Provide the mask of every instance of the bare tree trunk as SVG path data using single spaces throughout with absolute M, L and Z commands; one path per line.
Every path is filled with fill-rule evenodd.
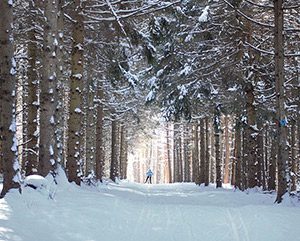
M 225 128 L 225 154 L 224 171 L 224 182 L 225 184 L 229 183 L 229 179 L 230 173 L 229 174 L 230 157 L 230 151 L 229 134 L 229 119 L 228 115 L 225 115 L 225 124 L 224 122 Z
M 124 159 L 123 174 L 123 178 L 126 179 L 127 179 L 128 162 L 128 149 L 127 134 L 127 129 L 125 129 L 124 134 L 125 135 L 124 140 L 124 148 L 123 146 L 124 150 L 123 148 L 124 154 Z
M 36 64 L 38 55 L 38 47 L 36 35 L 36 27 L 35 27 L 37 15 L 37 10 L 36 6 L 34 6 L 32 1 L 29 1 L 30 20 L 31 28 L 28 34 L 29 41 L 28 42 L 28 66 L 27 70 L 28 82 L 28 94 L 27 101 L 28 105 L 27 128 L 27 138 L 28 142 L 26 147 L 27 151 L 26 158 L 23 162 L 23 168 L 26 176 L 38 173 L 37 172 L 38 162 L 38 135 L 39 131 L 38 126 L 38 110 L 39 106 L 38 99 L 38 83 L 39 83 Z
M 257 184 L 257 138 L 256 115 L 256 109 L 254 103 L 255 99 L 254 98 L 254 87 L 252 83 L 248 82 L 245 87 L 246 97 L 247 122 L 247 126 L 245 131 L 246 137 L 246 145 L 245 143 L 246 151 L 246 157 L 248 165 L 248 187 L 253 188 L 258 185 Z
M 214 124 L 215 136 L 215 151 L 216 169 L 216 186 L 217 188 L 222 187 L 222 177 L 221 162 L 220 143 L 221 122 L 221 114 L 220 105 L 217 105 L 215 108 Z
M 58 4 L 57 0 L 47 0 L 45 3 L 45 10 L 44 12 L 46 21 L 44 28 L 43 56 L 42 63 L 42 75 L 40 99 L 40 133 L 39 156 L 38 174 L 45 176 L 51 171 L 53 171 L 56 167 L 55 153 L 56 149 L 55 128 L 56 116 L 55 114 L 57 102 L 57 62 L 56 54 L 58 42 L 57 39 L 57 8 Z
M 15 133 L 16 129 L 16 108 L 15 104 L 16 88 L 16 80 L 15 76 L 16 72 L 16 64 L 14 56 L 12 32 L 13 24 L 13 9 L 11 1 L 0 1 L 0 7 L 1 11 L 0 18 L 0 82 L 1 86 L 0 91 L 1 115 L 0 120 L 0 137 L 2 145 L 2 153 L 0 153 L 2 157 L 2 164 L 4 180 L 3 181 L 3 188 L 0 197 L 1 198 L 12 188 L 20 188 L 19 180 L 20 176 L 19 171 L 19 166 L 17 156 L 17 141 Z
M 92 69 L 90 69 L 88 75 L 87 80 L 88 78 L 86 89 L 87 87 L 86 93 L 87 91 L 87 106 L 85 111 L 86 113 L 86 142 L 85 140 L 86 148 L 85 146 L 86 154 L 86 167 L 85 174 L 94 173 L 95 167 L 95 147 L 96 143 L 95 139 L 96 133 L 96 117 L 94 100 L 95 98 L 95 91 L 94 79 L 92 75 L 91 76 Z
M 58 62 L 57 65 L 58 69 L 57 74 L 57 91 L 58 101 L 56 109 L 56 129 L 55 131 L 57 144 L 56 145 L 56 155 L 57 163 L 64 165 L 65 161 L 64 140 L 66 116 L 66 99 L 68 98 L 66 95 L 66 87 L 67 77 L 65 73 L 67 68 L 65 67 L 64 58 L 65 53 L 64 48 L 64 8 L 65 0 L 58 0 L 58 8 L 57 25 L 58 37 L 57 58 Z
M 173 172 L 174 182 L 179 182 L 179 163 L 180 159 L 178 153 L 178 149 L 180 148 L 178 138 L 179 140 L 178 136 L 180 135 L 178 128 L 179 130 L 179 125 L 176 123 L 174 123 L 174 128 L 173 143 Z
M 98 83 L 97 85 L 97 89 L 98 95 L 97 93 L 98 98 L 97 109 L 97 114 L 96 135 L 96 148 L 95 152 L 96 160 L 96 179 L 102 182 L 103 175 L 105 162 L 104 159 L 104 151 L 103 130 L 103 121 L 104 117 L 103 104 L 103 97 L 104 99 L 103 88 L 102 83 Z
M 183 127 L 184 126 L 180 125 L 177 127 L 179 128 L 178 139 L 178 147 L 177 151 L 178 159 L 178 181 L 181 182 L 183 181 L 183 160 L 182 155 L 183 157 L 182 145 L 183 131 Z
M 287 192 L 287 177 L 286 169 L 288 161 L 287 131 L 287 125 L 285 109 L 284 105 L 286 97 L 285 95 L 284 84 L 284 31 L 283 0 L 274 0 L 275 33 L 274 43 L 275 53 L 275 74 L 276 90 L 277 112 L 278 128 L 277 126 L 278 150 L 278 186 L 276 202 L 281 203 L 283 195 Z
M 241 175 L 242 185 L 242 189 L 240 190 L 244 190 L 248 188 L 248 173 L 249 173 L 248 158 L 245 156 L 247 155 L 246 148 L 247 150 L 246 146 L 248 142 L 246 141 L 247 137 L 246 138 L 246 133 L 245 128 L 246 130 L 247 126 L 244 122 L 243 124 L 242 133 L 242 153 L 241 157 L 242 169 Z
M 263 130 L 262 121 L 260 117 L 258 117 L 257 124 L 258 129 L 257 144 L 257 163 L 258 161 L 257 168 L 257 185 L 260 187 L 265 185 L 263 182 L 263 172 L 265 171 L 264 168 L 264 157 L 263 146 L 264 148 L 263 139 Z
M 81 141 L 80 135 L 82 127 L 83 114 L 81 108 L 82 99 L 83 83 L 82 84 L 83 76 L 83 67 L 84 55 L 83 53 L 84 37 L 83 8 L 83 4 L 81 0 L 75 0 L 72 12 L 72 17 L 74 21 L 72 28 L 72 36 L 73 40 L 71 57 L 70 98 L 70 102 L 69 113 L 70 113 L 68 125 L 68 158 L 66 166 L 68 173 L 68 178 L 70 182 L 74 182 L 78 185 L 80 185 L 80 180 L 81 172 L 80 165 L 81 161 L 80 156 L 80 139 Z
M 127 151 L 126 145 L 127 147 L 126 134 L 126 127 L 124 123 L 122 123 L 120 127 L 120 178 L 122 179 L 126 179 L 127 161 L 127 156 L 126 149 Z
M 170 135 L 169 124 L 167 124 L 166 129 L 167 146 L 166 149 L 167 147 L 167 173 L 169 178 L 168 179 L 168 183 L 172 183 L 172 178 L 171 161 L 171 152 L 170 139 Z
M 261 129 L 262 135 L 262 150 L 263 156 L 261 162 L 262 160 L 261 166 L 262 184 L 263 190 L 267 190 L 267 182 L 266 178 L 267 170 L 268 146 L 268 138 L 267 127 L 262 127 L 262 131 Z
M 241 178 L 242 171 L 241 152 L 241 144 L 242 140 L 241 131 L 241 127 L 240 116 L 237 116 L 236 120 L 235 131 L 235 141 L 234 160 L 233 170 L 232 174 L 233 178 L 232 184 L 237 188 L 241 190 L 242 190 L 242 176 Z
M 205 171 L 205 186 L 208 186 L 209 184 L 209 179 L 210 171 L 209 173 L 210 167 L 210 163 L 209 146 L 209 119 L 207 118 L 205 118 Z
M 297 154 L 296 136 L 296 121 L 294 120 L 292 120 L 291 125 L 291 191 L 296 191 L 297 187 L 297 176 L 298 168 L 296 156 Z
M 269 163 L 269 168 L 268 185 L 268 190 L 275 190 L 276 188 L 276 177 L 277 159 L 277 152 L 278 154 L 276 139 L 277 139 L 274 132 L 272 136 L 271 134 L 271 140 L 272 140 L 270 144 L 271 144 L 271 153 Z
M 266 124 L 264 130 L 264 143 L 263 150 L 264 154 L 263 165 L 263 171 L 262 175 L 263 181 L 263 190 L 267 190 L 267 178 L 268 166 L 269 154 L 268 149 L 269 151 L 269 140 L 268 135 L 269 137 L 268 128 L 268 124 Z
M 215 153 L 215 144 L 214 146 L 215 140 L 214 129 L 214 125 L 212 122 L 212 128 L 210 132 L 210 149 L 211 147 L 210 154 L 210 181 L 211 183 L 215 183 L 216 177 L 216 170 Z
M 199 156 L 199 136 L 198 129 L 198 125 L 197 122 L 194 126 L 193 131 L 193 137 L 194 141 L 193 148 L 193 169 L 192 167 L 193 175 L 193 179 L 192 179 L 195 183 L 199 185 L 200 183 L 200 179 Z
M 188 124 L 185 124 L 184 128 L 183 143 L 183 147 L 184 165 L 184 180 L 185 182 L 189 182 L 190 180 L 190 165 L 189 148 L 189 129 Z
M 204 119 L 200 119 L 200 184 L 205 183 L 205 174 L 207 170 L 206 171 L 205 156 L 205 134 L 204 123 Z
M 117 150 L 118 146 L 118 142 L 117 144 L 118 139 L 117 135 L 118 135 L 117 121 L 116 120 L 112 120 L 111 127 L 111 155 L 110 174 L 110 178 L 112 181 L 116 181 L 116 178 L 119 177 L 118 152 Z

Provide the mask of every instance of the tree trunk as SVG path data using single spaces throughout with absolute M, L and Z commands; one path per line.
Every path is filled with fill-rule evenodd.
M 1 198 L 12 188 L 20 188 L 19 180 L 20 176 L 19 171 L 19 165 L 17 157 L 17 138 L 15 134 L 16 128 L 15 98 L 16 94 L 16 80 L 15 76 L 16 72 L 16 63 L 14 57 L 13 40 L 12 36 L 13 26 L 13 9 L 11 1 L 0 1 L 0 7 L 1 11 L 0 18 L 0 85 L 1 83 L 0 92 L 1 114 L 0 121 L 0 137 L 2 145 L 2 152 L 0 155 L 3 155 L 2 164 L 4 181 L 3 179 L 3 188 L 0 197 Z
M 277 161 L 277 157 L 278 149 L 277 151 L 278 145 L 277 147 L 276 138 L 277 140 L 275 133 L 272 134 L 274 135 L 271 135 L 272 140 L 270 144 L 271 144 L 271 153 L 269 163 L 269 168 L 268 185 L 268 190 L 272 191 L 276 189 L 276 175 Z
M 173 137 L 173 175 L 174 179 L 173 180 L 174 182 L 178 182 L 179 180 L 179 166 L 178 147 L 179 149 L 178 140 L 178 134 L 179 136 L 178 128 L 178 124 L 174 123 L 173 132 L 174 132 Z
M 97 94 L 98 98 L 97 109 L 97 114 L 96 135 L 96 148 L 95 152 L 96 160 L 96 179 L 102 182 L 102 177 L 103 179 L 105 161 L 104 160 L 104 151 L 103 130 L 103 121 L 104 117 L 103 104 L 103 98 L 104 98 L 102 82 L 101 82 L 97 84 Z
M 170 135 L 169 124 L 167 124 L 166 128 L 167 148 L 166 146 L 167 150 L 167 171 L 168 179 L 168 183 L 172 183 L 172 178 L 171 161 L 171 152 L 170 139 Z
M 237 188 L 241 190 L 242 190 L 242 176 L 241 178 L 242 170 L 241 153 L 241 149 L 242 145 L 241 144 L 242 140 L 241 131 L 241 127 L 240 116 L 237 116 L 236 120 L 235 131 L 235 138 L 234 157 L 234 161 L 232 173 L 232 184 Z
M 206 171 L 205 156 L 205 134 L 204 123 L 204 119 L 200 119 L 200 186 L 203 183 L 205 183 L 205 174 L 207 170 Z
M 293 120 L 291 122 L 291 191 L 296 191 L 297 187 L 297 178 L 298 168 L 296 156 L 297 154 L 296 136 L 296 122 L 297 121 Z
M 45 176 L 56 168 L 55 152 L 56 150 L 55 127 L 56 117 L 55 113 L 57 102 L 57 65 L 56 52 L 58 43 L 57 40 L 57 7 L 58 3 L 57 0 L 47 0 L 45 3 L 45 10 L 44 12 L 46 20 L 44 28 L 44 35 L 42 63 L 42 80 L 40 85 L 41 89 L 40 98 L 40 133 L 39 156 L 38 174 Z
M 115 182 L 117 177 L 119 177 L 118 152 L 118 142 L 117 144 L 118 139 L 117 134 L 118 136 L 118 131 L 117 122 L 116 120 L 112 120 L 111 127 L 111 155 L 110 174 L 110 179 Z
M 248 165 L 248 187 L 253 188 L 258 185 L 257 184 L 257 138 L 256 115 L 256 109 L 254 103 L 255 100 L 254 95 L 254 87 L 252 83 L 248 82 L 245 87 L 246 97 L 247 122 L 247 125 L 245 133 L 246 135 L 246 140 L 245 147 L 246 157 Z
M 248 159 L 246 155 L 247 155 L 247 148 L 246 146 L 248 142 L 245 140 L 247 140 L 246 133 L 247 126 L 244 122 L 243 124 L 242 133 L 242 151 L 241 158 L 242 168 L 241 177 L 242 185 L 241 183 L 242 189 L 240 190 L 244 190 L 248 188 L 248 176 L 249 170 Z
M 70 182 L 74 182 L 79 185 L 81 173 L 80 166 L 81 161 L 80 156 L 80 137 L 82 126 L 83 114 L 81 108 L 82 99 L 83 83 L 83 69 L 84 53 L 83 49 L 84 43 L 84 36 L 83 9 L 82 0 L 75 0 L 72 12 L 72 17 L 74 21 L 72 28 L 72 36 L 73 40 L 72 47 L 71 59 L 70 94 L 70 100 L 68 130 L 68 158 L 67 163 L 68 179 Z
M 190 182 L 190 164 L 189 147 L 189 129 L 188 124 L 185 124 L 184 129 L 183 145 L 184 167 L 184 182 Z
M 193 169 L 192 167 L 193 175 L 193 179 L 192 179 L 195 183 L 199 185 L 200 183 L 200 179 L 199 156 L 199 136 L 198 129 L 198 125 L 197 122 L 194 126 L 193 131 L 193 137 L 194 141 L 193 146 Z
M 221 114 L 220 105 L 217 105 L 215 109 L 214 123 L 215 137 L 215 151 L 216 169 L 216 186 L 217 188 L 222 187 L 222 179 L 221 160 L 220 145 L 220 141 L 221 123 Z
M 229 119 L 228 115 L 225 115 L 225 124 L 224 122 L 225 128 L 225 154 L 224 171 L 224 182 L 225 184 L 229 183 L 229 174 L 230 156 L 230 150 L 229 133 Z
M 283 195 L 287 192 L 287 177 L 286 169 L 288 161 L 287 131 L 287 125 L 285 109 L 285 98 L 286 100 L 284 85 L 284 31 L 283 0 L 274 0 L 275 33 L 274 43 L 275 53 L 275 78 L 276 86 L 277 116 L 278 124 L 277 128 L 278 158 L 277 157 L 278 165 L 278 186 L 276 202 L 281 203 Z
M 266 124 L 265 128 L 261 128 L 264 130 L 262 130 L 263 136 L 262 135 L 263 140 L 262 153 L 263 151 L 262 166 L 262 180 L 263 190 L 267 190 L 267 179 L 266 181 L 267 170 L 268 152 L 268 137 L 267 126 Z
M 205 178 L 204 183 L 205 181 L 205 186 L 208 186 L 209 184 L 209 179 L 210 171 L 209 173 L 210 167 L 210 163 L 209 146 L 209 119 L 207 118 L 205 118 L 205 171 Z
M 178 181 L 181 182 L 183 181 L 183 125 L 179 125 L 178 142 L 178 146 L 179 148 L 177 149 L 178 153 L 178 177 L 179 177 Z
M 215 153 L 215 144 L 214 146 L 215 140 L 214 129 L 214 125 L 212 122 L 212 130 L 210 132 L 210 150 L 210 181 L 211 183 L 215 183 L 216 177 L 216 170 Z
M 264 148 L 263 139 L 263 133 L 262 118 L 260 117 L 258 117 L 257 124 L 258 129 L 257 144 L 257 182 L 257 186 L 261 187 L 261 186 L 265 187 L 265 185 L 263 182 L 263 172 L 265 172 L 264 161 L 264 157 L 263 146 Z
M 55 131 L 57 144 L 56 145 L 56 152 L 57 156 L 56 157 L 57 162 L 64 166 L 65 160 L 65 153 L 64 144 L 65 146 L 64 138 L 65 132 L 66 112 L 66 99 L 68 99 L 66 88 L 66 83 L 68 80 L 66 75 L 66 71 L 67 67 L 65 67 L 64 58 L 65 53 L 64 48 L 64 8 L 65 0 L 58 0 L 58 13 L 57 22 L 58 36 L 57 59 L 57 69 L 58 67 L 57 76 L 57 90 L 58 102 L 56 108 L 56 124 Z
M 37 68 L 36 64 L 39 53 L 36 35 L 36 30 L 35 25 L 36 23 L 37 11 L 35 4 L 34 6 L 32 1 L 29 1 L 29 6 L 30 16 L 29 20 L 31 29 L 28 33 L 29 42 L 28 40 L 28 66 L 27 70 L 28 84 L 28 94 L 27 101 L 28 105 L 27 128 L 27 138 L 28 142 L 26 147 L 27 151 L 26 155 L 26 159 L 23 160 L 23 169 L 25 172 L 25 176 L 31 175 L 37 173 L 38 161 L 38 132 L 39 134 L 38 119 L 37 120 L 39 104 L 38 101 L 38 86 L 39 82 L 37 72 Z
M 87 91 L 87 106 L 85 111 L 86 113 L 86 142 L 85 140 L 86 146 L 85 148 L 86 152 L 86 167 L 85 174 L 94 173 L 95 167 L 95 147 L 96 143 L 95 139 L 96 133 L 96 117 L 94 100 L 95 98 L 95 87 L 94 82 L 92 74 L 91 76 L 92 69 L 90 69 L 88 75 L 87 87 L 86 93 Z
M 122 179 L 126 179 L 127 161 L 127 156 L 126 149 L 127 151 L 126 131 L 126 127 L 124 123 L 122 123 L 120 127 L 120 178 Z

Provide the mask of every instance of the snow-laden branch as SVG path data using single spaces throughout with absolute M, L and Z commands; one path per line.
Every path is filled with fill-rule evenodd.
M 267 24 L 265 23 L 259 22 L 252 18 L 247 15 L 240 10 L 235 7 L 230 3 L 226 0 L 223 0 L 225 3 L 233 9 L 241 16 L 255 24 L 261 26 L 269 28 L 274 28 L 274 25 Z
M 245 45 L 248 46 L 258 52 L 259 52 L 269 55 L 273 55 L 273 56 L 276 54 L 272 51 L 270 51 L 264 50 L 247 42 L 245 42 Z
M 244 1 L 255 6 L 263 8 L 273 9 L 275 7 L 272 5 L 265 5 L 253 2 L 254 1 L 248 0 L 246 0 Z
M 119 17 L 113 7 L 109 0 L 106 0 L 106 2 L 108 6 L 111 11 L 111 12 L 115 18 L 115 20 L 116 20 L 118 24 L 121 29 L 121 30 L 126 38 L 129 44 L 129 46 L 130 44 L 131 46 L 130 41 L 126 32 L 122 23 L 121 22 Z
M 160 6 L 159 7 L 160 3 L 154 3 L 144 7 L 138 8 L 131 10 L 119 10 L 114 12 L 117 14 L 119 20 L 129 18 L 135 16 L 137 17 L 163 10 L 179 3 L 180 3 L 180 0 L 170 3 L 164 4 Z M 115 16 L 111 17 L 97 17 L 89 15 L 87 17 L 92 20 L 85 21 L 85 23 L 90 24 L 106 21 L 113 21 L 116 19 Z M 93 12 L 88 11 L 88 13 L 95 13 L 93 14 L 100 13 L 107 14 L 107 11 L 98 11 L 94 10 Z M 113 6 L 112 2 L 110 6 Z

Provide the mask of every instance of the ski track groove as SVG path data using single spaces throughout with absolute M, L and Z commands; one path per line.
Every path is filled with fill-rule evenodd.
M 248 229 L 247 229 L 244 221 L 241 214 L 240 210 L 232 208 L 225 211 L 227 211 L 227 215 L 229 219 L 230 223 L 230 226 L 233 232 L 232 233 L 236 241 L 250 241 Z
M 235 223 L 234 219 L 230 210 L 228 209 L 226 210 L 229 221 L 229 225 L 232 231 L 233 236 L 234 240 L 239 241 L 243 241 L 241 240 L 240 240 L 240 236 L 239 234 L 237 225 Z
M 196 240 L 196 238 L 193 232 L 193 229 L 189 221 L 189 220 L 186 219 L 184 215 L 182 210 L 184 210 L 181 207 L 181 205 L 176 207 L 178 208 L 176 209 L 179 209 L 179 212 L 181 217 L 180 221 L 181 219 L 182 223 L 184 223 L 187 228 L 188 232 L 187 233 L 189 237 L 188 241 L 189 240 Z

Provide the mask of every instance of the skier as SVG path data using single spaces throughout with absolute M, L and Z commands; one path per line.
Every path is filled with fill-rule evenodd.
M 150 168 L 149 168 L 146 173 L 147 178 L 146 179 L 145 183 L 147 183 L 148 180 L 151 185 L 151 180 L 153 173 Z

